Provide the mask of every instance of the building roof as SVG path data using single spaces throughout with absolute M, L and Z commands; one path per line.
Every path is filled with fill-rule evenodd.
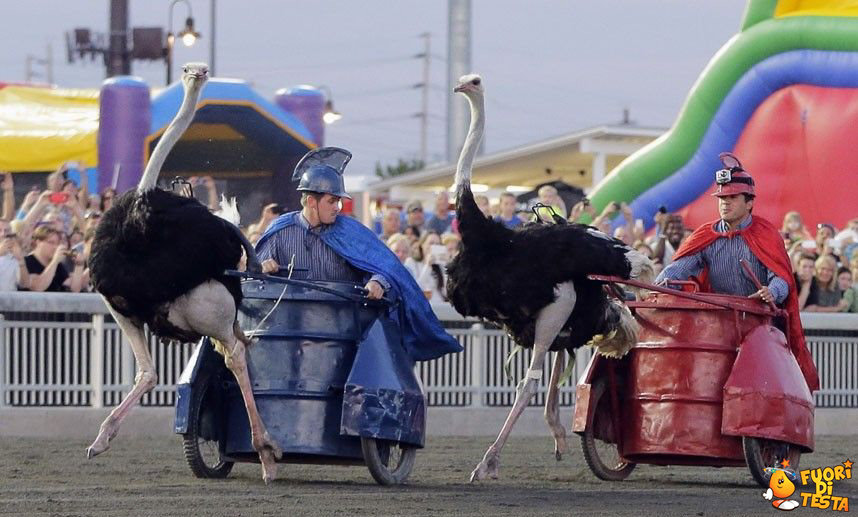
M 601 153 L 605 155 L 604 171 L 609 171 L 627 156 L 639 149 L 665 132 L 667 128 L 649 128 L 630 125 L 602 125 L 572 133 L 477 157 L 474 164 L 472 183 L 487 185 L 491 188 L 504 188 L 510 185 L 533 186 L 543 183 L 558 180 L 583 188 L 590 187 L 593 182 L 594 157 Z M 385 191 L 395 187 L 436 188 L 447 188 L 452 184 L 456 168 L 455 164 L 439 164 L 422 169 L 371 183 L 366 187 L 366 191 Z

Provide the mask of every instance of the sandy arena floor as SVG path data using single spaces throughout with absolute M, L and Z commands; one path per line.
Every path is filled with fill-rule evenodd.
M 332 515 L 355 516 L 574 516 L 738 516 L 779 514 L 761 496 L 763 490 L 754 483 L 746 469 L 638 466 L 627 481 L 610 483 L 597 480 L 588 470 L 579 451 L 577 436 L 572 436 L 573 453 L 560 462 L 553 460 L 553 442 L 548 438 L 514 438 L 503 453 L 500 480 L 470 485 L 466 480 L 492 438 L 433 438 L 419 455 L 408 485 L 390 488 L 376 485 L 364 467 L 280 465 L 280 478 L 270 486 L 263 485 L 257 464 L 238 464 L 227 480 L 201 480 L 194 478 L 184 463 L 179 436 L 145 439 L 124 437 L 119 434 L 111 450 L 89 462 L 85 456 L 86 441 L 0 438 L 0 515 L 41 516 L 325 516 Z M 802 457 L 802 467 L 827 466 L 858 457 L 857 436 L 819 438 L 816 453 Z M 858 480 L 835 483 L 833 495 L 849 496 L 854 510 L 858 508 Z M 797 514 L 832 514 L 831 510 L 797 509 Z

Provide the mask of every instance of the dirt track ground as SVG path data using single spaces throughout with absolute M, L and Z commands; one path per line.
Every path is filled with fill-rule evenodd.
M 0 438 L 0 516 L 264 516 L 394 516 L 538 516 L 582 515 L 593 516 L 739 516 L 780 514 L 761 498 L 762 490 L 751 479 L 746 469 L 639 466 L 625 482 L 601 482 L 590 474 L 577 448 L 561 462 L 554 461 L 550 438 L 513 438 L 502 456 L 501 479 L 469 486 L 467 478 L 491 438 L 435 438 L 428 441 L 406 486 L 387 488 L 376 485 L 364 467 L 280 465 L 280 478 L 270 486 L 263 485 L 257 464 L 237 464 L 228 480 L 197 480 L 184 464 L 179 437 L 131 438 L 119 435 L 110 451 L 88 462 L 85 457 L 86 442 L 49 439 Z M 826 466 L 858 457 L 858 436 L 818 438 L 816 453 L 802 457 L 802 467 Z M 858 479 L 834 484 L 834 495 L 849 495 L 853 513 L 858 509 Z M 840 513 L 798 507 L 794 515 Z

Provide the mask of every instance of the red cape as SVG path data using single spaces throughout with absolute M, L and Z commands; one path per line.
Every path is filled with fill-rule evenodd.
M 695 230 L 689 238 L 684 241 L 673 257 L 674 260 L 700 251 L 720 237 L 730 238 L 741 235 L 753 254 L 771 271 L 788 282 L 789 292 L 784 307 L 789 315 L 788 342 L 809 387 L 811 391 L 820 389 L 817 371 L 807 347 L 800 319 L 797 292 L 790 261 L 783 244 L 783 240 L 778 231 L 771 223 L 760 217 L 755 216 L 747 228 L 721 233 L 716 232 L 714 228 L 716 221 L 704 224 Z M 698 280 L 704 290 L 709 290 L 708 272 L 705 268 Z

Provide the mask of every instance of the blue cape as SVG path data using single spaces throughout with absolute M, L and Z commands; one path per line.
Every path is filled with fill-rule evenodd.
M 358 221 L 346 216 L 338 216 L 328 230 L 320 234 L 321 240 L 356 268 L 375 274 L 382 274 L 391 284 L 390 295 L 402 305 L 403 311 L 402 325 L 403 339 L 406 350 L 413 360 L 420 361 L 435 359 L 445 354 L 462 351 L 461 345 L 445 331 L 432 310 L 425 296 L 413 277 L 404 267 L 394 253 L 372 232 Z M 256 244 L 257 250 L 274 234 L 280 230 L 297 223 L 298 212 L 291 212 L 280 216 L 272 222 Z

